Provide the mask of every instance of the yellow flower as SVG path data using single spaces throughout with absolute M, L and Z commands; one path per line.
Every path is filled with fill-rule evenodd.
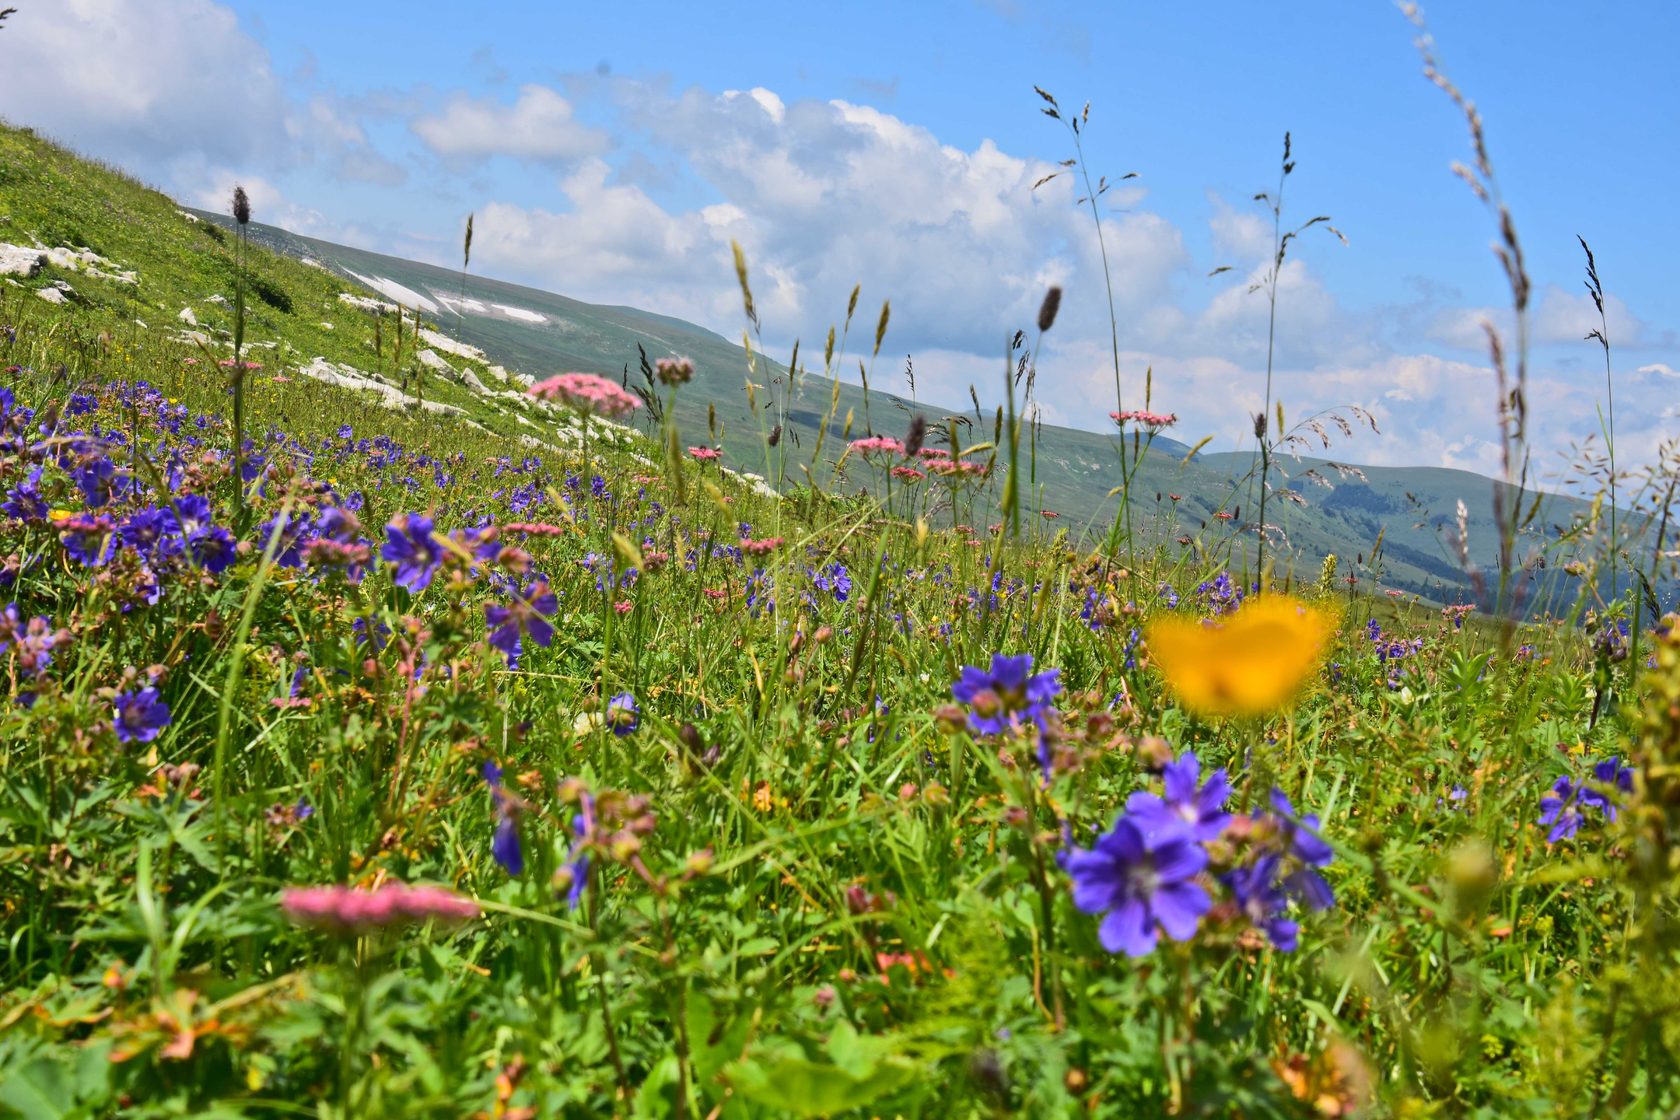
M 1335 617 L 1328 612 L 1282 595 L 1269 595 L 1244 606 L 1221 621 L 1212 624 L 1180 617 L 1161 618 L 1150 624 L 1147 634 L 1150 655 L 1183 705 L 1204 715 L 1258 715 L 1287 705 L 1320 662 L 1335 628 Z

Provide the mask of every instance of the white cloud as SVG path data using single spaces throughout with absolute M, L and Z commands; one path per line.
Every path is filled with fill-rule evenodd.
M 1239 267 L 1247 267 L 1258 261 L 1269 260 L 1273 250 L 1273 230 L 1270 222 L 1260 213 L 1254 210 L 1238 210 L 1215 192 L 1209 191 L 1208 198 L 1215 210 L 1208 222 L 1216 251 L 1222 256 L 1219 263 Z
M 1601 322 L 1598 311 L 1588 292 L 1573 293 L 1551 284 L 1543 290 L 1534 315 L 1534 340 L 1538 343 L 1572 343 L 1582 341 L 1591 331 L 1600 330 Z M 1645 325 L 1629 311 L 1623 302 L 1614 295 L 1607 295 L 1604 300 L 1604 317 L 1608 324 L 1607 331 L 1613 345 L 1639 346 L 1646 332 Z
M 523 85 L 512 104 L 457 94 L 437 113 L 416 117 L 411 123 L 412 130 L 429 149 L 448 160 L 503 155 L 532 160 L 564 162 L 601 153 L 609 147 L 609 136 L 576 120 L 571 103 L 554 90 L 540 84 Z
M 235 162 L 273 155 L 285 139 L 286 104 L 266 50 L 244 33 L 231 11 L 208 0 L 60 0 L 28 6 L 6 24 L 3 112 L 13 123 L 33 127 L 108 158 L 141 162 L 152 169 L 192 155 L 219 162 Z

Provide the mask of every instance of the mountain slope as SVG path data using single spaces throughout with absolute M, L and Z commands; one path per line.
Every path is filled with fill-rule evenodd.
M 518 379 L 576 368 L 638 375 L 640 345 L 650 360 L 683 354 L 696 362 L 696 381 L 679 393 L 675 415 L 684 444 L 713 444 L 738 468 L 802 482 L 808 465 L 823 488 L 847 492 L 881 486 L 879 472 L 853 460 L 837 480 L 828 474 L 844 434 L 901 434 L 917 408 L 939 425 L 942 417 L 965 416 L 959 437 L 964 446 L 993 442 L 995 418 L 962 406 L 928 405 L 801 371 L 783 400 L 786 367 L 759 357 L 755 414 L 744 388 L 749 363 L 743 348 L 700 326 L 639 309 L 601 306 L 481 276 L 467 277 L 464 303 L 459 272 L 298 236 L 253 221 L 249 349 L 279 380 L 313 378 L 353 388 L 373 405 L 413 411 L 424 396 L 424 420 L 470 423 L 514 447 L 571 438 L 563 416 L 523 397 Z M 62 252 L 34 275 L 10 277 L 0 295 L 30 309 L 29 293 L 68 283 L 87 320 L 117 332 L 139 321 L 176 333 L 186 353 L 231 354 L 234 243 L 227 216 L 185 210 L 109 168 L 93 164 L 24 130 L 0 127 L 0 240 L 25 252 L 87 248 L 110 267 L 101 270 Z M 1280 495 L 1267 505 L 1278 568 L 1315 579 L 1325 554 L 1334 553 L 1361 581 L 1445 601 L 1469 599 L 1474 591 L 1455 554 L 1457 503 L 1465 502 L 1471 561 L 1487 569 L 1497 540 L 1489 480 L 1461 471 L 1367 467 L 1352 474 L 1324 461 L 1281 459 Z M 1145 537 L 1188 540 L 1239 568 L 1253 564 L 1255 505 L 1249 452 L 1189 455 L 1185 445 L 1161 438 L 1133 483 L 1134 526 Z M 1106 539 L 1120 474 L 1114 437 L 1047 425 L 1041 429 L 1021 505 L 1032 521 L 1042 509 L 1060 518 L 1045 525 L 1090 543 Z M 1587 512 L 1586 502 L 1548 496 L 1525 532 L 1525 547 L 1539 544 L 1552 525 L 1569 526 Z M 395 316 L 377 302 L 390 300 L 421 309 L 429 333 L 415 346 L 410 325 L 400 357 L 394 350 Z M 996 486 L 972 508 L 955 511 L 981 525 L 996 518 Z M 821 462 L 813 462 L 819 431 L 833 408 Z M 763 433 L 785 421 L 786 436 L 771 450 Z

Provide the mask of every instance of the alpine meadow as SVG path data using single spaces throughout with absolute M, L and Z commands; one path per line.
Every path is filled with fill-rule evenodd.
M 798 81 L 766 55 L 824 45 L 739 23 L 723 95 L 588 64 L 552 89 L 512 43 L 469 57 L 471 14 L 422 3 L 355 45 L 379 89 L 291 95 L 352 81 L 340 44 L 286 71 L 287 28 L 331 13 L 231 0 L 18 0 L 0 19 L 0 1118 L 238 1118 L 857 1117 L 1680 1118 L 1680 422 L 1655 399 L 1678 336 L 1633 320 L 1590 194 L 1506 174 L 1501 137 L 1529 127 L 1472 99 L 1497 82 L 1408 3 L 1381 24 L 1458 156 L 1426 167 L 1499 301 L 1464 320 L 1474 355 L 1430 421 L 1402 411 L 1420 383 L 1361 374 L 1304 396 L 1305 347 L 1357 347 L 1331 320 L 1301 316 L 1356 267 L 1362 233 L 1307 173 L 1354 158 L 1269 123 L 1253 196 L 1217 214 L 1257 255 L 1173 281 L 1214 310 L 1139 327 L 1153 167 L 1118 166 L 1129 119 L 1156 111 L 1118 76 L 1085 92 L 1039 57 L 1032 5 L 942 5 L 929 68 L 984 20 L 1020 29 L 1011 49 L 1046 75 L 1006 90 L 1037 151 L 1017 166 L 990 138 L 923 144 L 910 78 L 872 94 L 905 119 L 830 92 L 786 103 L 759 83 Z M 929 210 L 876 236 L 822 176 L 881 157 L 898 183 L 868 204 Z M 780 176 L 760 211 L 728 192 L 678 213 L 711 159 Z M 98 96 L 29 100 L 17 85 L 71 41 Z M 288 125 L 258 146 L 258 68 L 191 42 L 271 51 Z M 922 158 L 1000 187 L 996 208 L 923 199 Z M 1145 345 L 1218 347 L 1222 307 L 1247 324 L 1242 358 L 1138 359 Z M 441 92 L 501 65 L 528 82 L 508 104 Z M 750 119 L 764 149 L 683 142 L 684 128 Z M 154 47 L 177 85 L 150 101 L 124 77 Z M 1565 208 L 1578 238 L 1529 237 L 1525 206 Z M 971 318 L 997 343 L 981 364 L 951 359 Z M 414 240 L 392 232 L 460 199 L 458 222 Z M 1544 347 L 1567 345 L 1582 373 L 1563 394 Z M 459 79 L 414 53 L 458 35 Z M 571 202 L 505 203 L 522 174 Z M 802 128 L 847 139 L 831 151 L 768 139 Z M 1023 247 L 994 284 L 985 238 Z M 957 224 L 974 254 L 920 255 Z M 1243 122 L 1265 90 L 1219 91 Z M 794 316 L 807 289 L 825 301 L 820 328 Z M 1567 253 L 1566 297 L 1535 276 Z M 1568 404 L 1587 439 L 1540 423 Z M 1433 450 L 1467 424 L 1479 453 Z M 670 253 L 664 279 L 623 262 Z M 826 209 L 840 232 L 820 243 L 807 227 Z

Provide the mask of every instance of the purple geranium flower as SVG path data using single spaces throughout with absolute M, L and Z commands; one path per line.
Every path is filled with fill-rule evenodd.
M 1123 813 L 1109 832 L 1099 837 L 1091 850 L 1073 849 L 1063 862 L 1073 881 L 1073 902 L 1081 912 L 1106 915 L 1099 926 L 1099 939 L 1106 950 L 1136 957 L 1152 952 L 1157 942 L 1157 923 L 1172 938 L 1183 941 L 1193 935 L 1201 917 L 1212 907 L 1206 889 L 1192 880 L 1208 864 L 1207 852 L 1183 829 L 1148 835 Z
M 1277 852 L 1263 852 L 1251 865 L 1236 868 L 1224 876 L 1224 880 L 1231 889 L 1237 903 L 1254 926 L 1264 932 L 1275 947 L 1283 952 L 1294 952 L 1298 944 L 1299 925 L 1287 917 L 1288 898 L 1278 883 L 1281 859 Z
M 1126 804 L 1128 814 L 1146 834 L 1169 831 L 1181 825 L 1189 828 L 1191 837 L 1201 843 L 1215 839 L 1223 832 L 1232 817 L 1223 807 L 1232 790 L 1224 768 L 1214 770 L 1198 789 L 1199 762 L 1194 752 L 1187 752 L 1164 768 L 1165 798 L 1141 791 L 1132 794 Z
M 1333 858 L 1332 849 L 1318 835 L 1320 828 L 1319 818 L 1312 814 L 1298 816 L 1290 800 L 1281 790 L 1274 787 L 1270 797 L 1274 816 L 1282 837 L 1283 855 L 1292 857 L 1302 865 L 1285 877 L 1283 886 L 1292 895 L 1312 910 L 1325 910 L 1334 904 L 1334 895 L 1327 882 L 1314 868 L 1326 866 Z
M 1625 793 L 1632 792 L 1633 771 L 1629 768 L 1620 766 L 1620 756 L 1613 756 L 1609 759 L 1598 763 L 1593 768 L 1593 778 L 1598 785 Z M 1615 821 L 1618 809 L 1609 795 L 1597 788 L 1583 783 L 1578 792 L 1579 803 L 1599 809 L 1608 821 Z
M 549 647 L 555 631 L 549 619 L 557 612 L 558 602 L 547 581 L 539 578 L 530 584 L 506 606 L 485 605 L 486 622 L 491 629 L 488 640 L 490 644 L 503 652 L 510 669 L 517 667 L 522 647 L 522 637 L 528 635 L 538 646 Z
M 431 518 L 417 514 L 406 514 L 398 517 L 387 525 L 387 539 L 381 550 L 382 558 L 397 565 L 392 582 L 416 594 L 426 589 L 443 558 L 442 551 L 432 538 L 433 522 Z
M 1573 836 L 1584 820 L 1576 803 L 1577 787 L 1568 776 L 1560 776 L 1553 785 L 1551 794 L 1542 797 L 1540 804 L 1542 811 L 1537 823 L 1552 825 L 1547 837 L 1548 844 Z
M 118 741 L 144 743 L 155 739 L 162 729 L 171 723 L 171 715 L 167 704 L 160 700 L 156 687 L 148 686 L 142 689 L 119 695 L 113 700 L 113 718 Z
M 623 692 L 611 697 L 606 710 L 606 723 L 615 736 L 624 737 L 635 731 L 639 726 L 639 709 L 635 697 L 629 692 Z
M 1031 674 L 1033 658 L 1030 654 L 1011 656 L 994 654 L 989 672 L 972 666 L 963 666 L 959 679 L 952 687 L 953 698 L 970 707 L 968 719 L 970 730 L 977 734 L 997 734 L 1023 722 L 1039 720 L 1054 697 L 1060 693 L 1059 670 L 1051 670 L 1035 675 Z
M 67 518 L 58 524 L 60 540 L 68 554 L 83 565 L 90 567 L 100 566 L 110 559 L 116 544 L 113 524 L 110 519 L 101 515 L 80 515 Z
M 521 875 L 525 867 L 518 824 L 519 803 L 502 785 L 502 768 L 494 762 L 486 762 L 482 770 L 482 775 L 490 790 L 498 820 L 490 845 L 493 857 L 511 877 Z

